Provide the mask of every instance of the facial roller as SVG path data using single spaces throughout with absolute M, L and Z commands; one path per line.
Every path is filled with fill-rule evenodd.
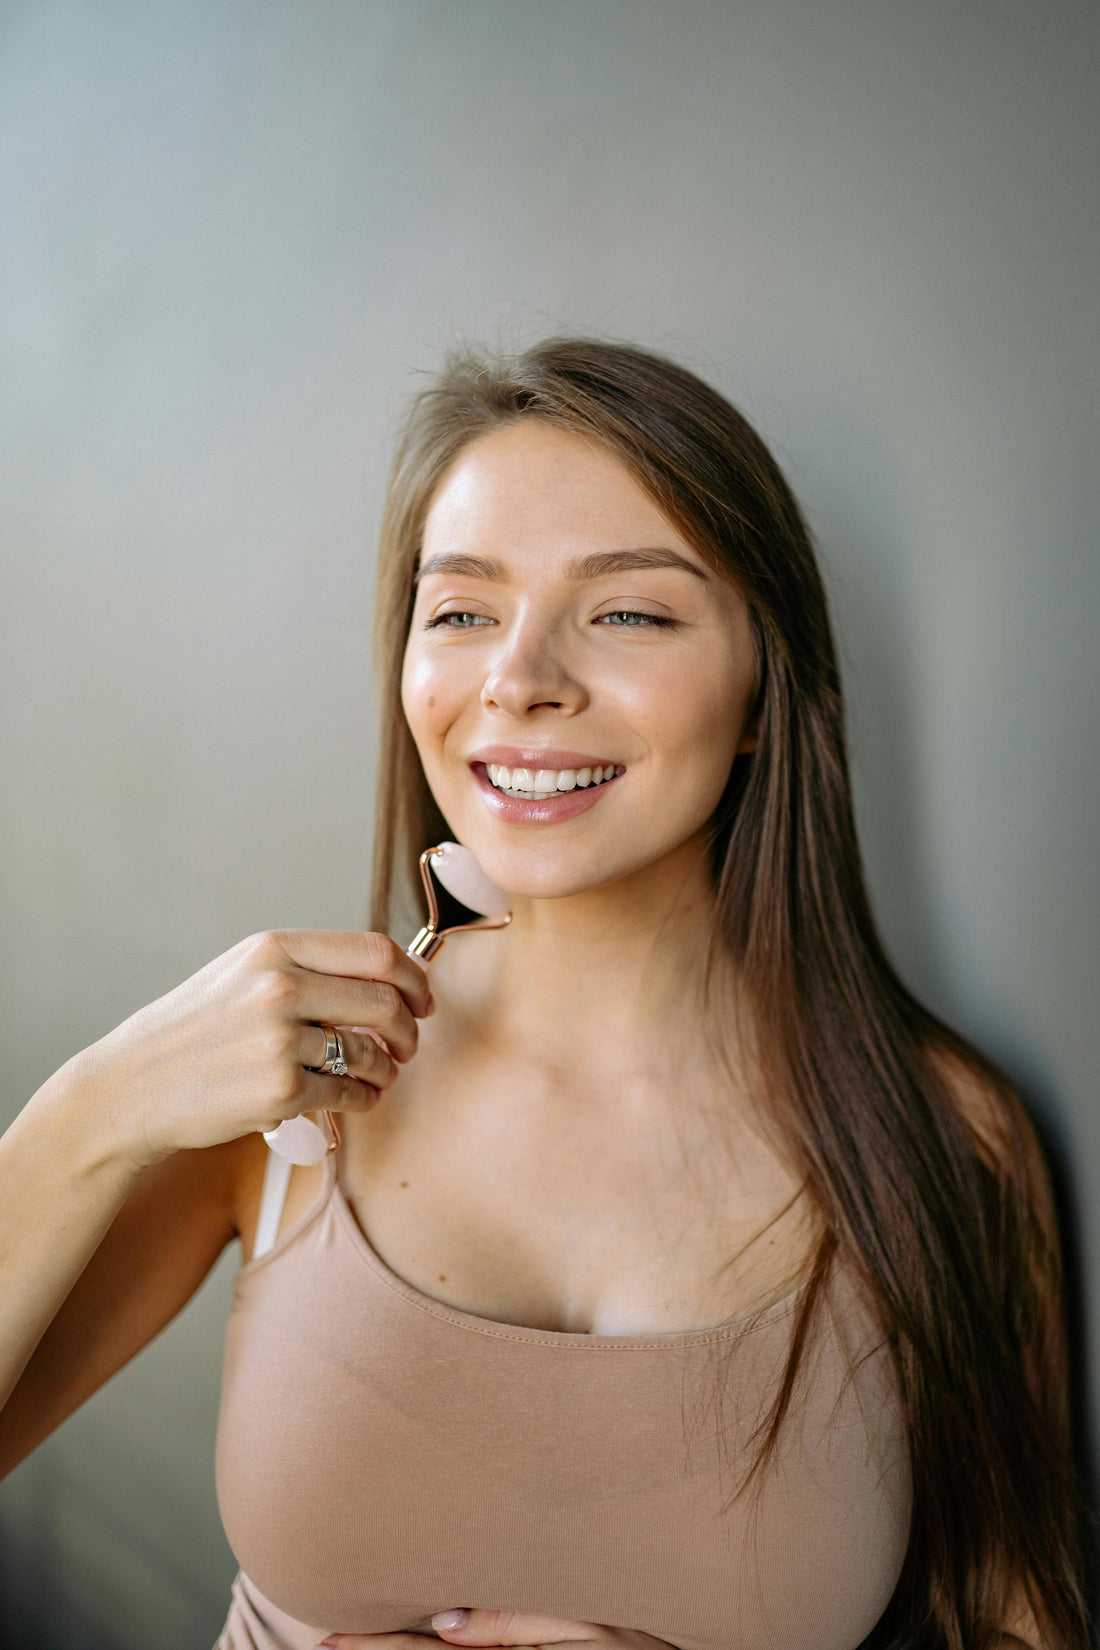
M 426 850 L 420 855 L 419 865 L 428 907 L 428 919 L 405 953 L 426 964 L 438 953 L 446 939 L 457 933 L 504 927 L 511 919 L 509 896 L 492 882 L 481 869 L 470 850 L 449 840 Z M 304 1115 L 283 1121 L 276 1129 L 264 1132 L 265 1141 L 274 1153 L 296 1165 L 315 1165 L 339 1146 L 340 1135 L 332 1113 L 324 1112 L 328 1133 Z M 479 914 L 479 919 L 440 930 L 435 877 L 446 892 L 467 909 Z

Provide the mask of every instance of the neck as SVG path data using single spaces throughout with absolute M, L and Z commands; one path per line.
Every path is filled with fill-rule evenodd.
M 508 928 L 481 936 L 457 936 L 432 966 L 438 994 L 461 1005 L 462 1016 L 475 1024 L 479 1043 L 508 1057 L 519 1055 L 550 1072 L 584 1068 L 664 1072 L 687 1052 L 697 1062 L 702 1051 L 704 963 L 713 932 L 714 902 L 704 841 L 694 837 L 665 859 L 606 886 L 559 899 L 517 899 Z

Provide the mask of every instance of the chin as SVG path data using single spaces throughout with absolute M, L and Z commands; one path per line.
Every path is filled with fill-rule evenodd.
M 480 843 L 471 835 L 460 839 L 470 849 L 487 876 L 513 898 L 536 900 L 564 899 L 594 892 L 646 867 L 657 855 L 642 854 L 635 858 L 624 856 L 619 844 L 619 853 L 565 852 L 548 842 L 502 846 Z

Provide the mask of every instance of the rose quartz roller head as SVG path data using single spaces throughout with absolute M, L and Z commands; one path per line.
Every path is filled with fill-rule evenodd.
M 428 906 L 428 919 L 406 952 L 425 964 L 437 954 L 446 939 L 457 933 L 504 927 L 511 919 L 509 896 L 489 880 L 467 848 L 450 841 L 425 849 L 418 860 Z M 297 1165 L 314 1165 L 339 1145 L 339 1133 L 331 1112 L 324 1113 L 329 1135 L 305 1115 L 283 1121 L 276 1129 L 263 1132 L 271 1151 Z M 439 930 L 438 900 L 433 875 L 444 889 L 465 908 L 485 918 Z

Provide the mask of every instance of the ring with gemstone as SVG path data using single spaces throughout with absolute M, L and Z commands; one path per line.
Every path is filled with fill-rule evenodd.
M 324 1061 L 319 1065 L 306 1067 L 307 1070 L 340 1076 L 347 1075 L 348 1071 L 344 1047 L 338 1031 L 332 1026 L 322 1025 L 318 1028 L 326 1033 L 326 1051 Z

